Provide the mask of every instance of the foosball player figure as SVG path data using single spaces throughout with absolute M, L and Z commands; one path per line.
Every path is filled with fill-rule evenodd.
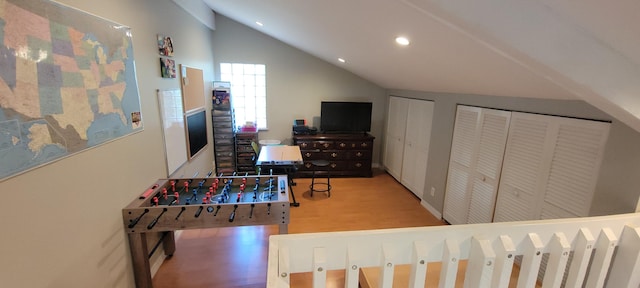
M 162 193 L 164 200 L 167 200 L 168 198 L 168 192 L 166 188 L 163 188 Z
M 176 192 L 176 186 L 175 188 L 176 182 L 173 180 L 171 180 L 170 183 L 172 188 L 172 192 Z
M 158 206 L 159 201 L 158 197 L 153 197 L 153 206 Z

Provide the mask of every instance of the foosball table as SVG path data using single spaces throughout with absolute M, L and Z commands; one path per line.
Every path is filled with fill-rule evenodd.
M 152 287 L 149 257 L 162 244 L 166 255 L 173 255 L 175 248 L 174 230 L 179 230 L 256 225 L 279 225 L 279 234 L 287 234 L 289 219 L 289 192 L 287 175 L 267 175 L 223 176 L 215 177 L 180 179 L 161 179 L 154 183 L 122 211 L 125 230 L 128 234 L 136 284 L 138 288 Z M 149 253 L 147 241 L 147 233 L 158 233 L 162 233 L 162 237 Z

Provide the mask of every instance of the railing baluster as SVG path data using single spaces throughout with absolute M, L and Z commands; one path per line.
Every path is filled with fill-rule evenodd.
M 524 240 L 523 258 L 518 279 L 518 288 L 531 288 L 535 287 L 536 282 L 542 256 L 542 253 L 544 246 L 539 236 L 535 233 L 529 233 Z
M 280 286 L 278 287 L 290 287 L 290 263 L 289 248 L 280 246 L 278 260 L 279 258 L 279 273 L 281 281 L 278 282 Z
M 454 287 L 457 273 L 458 265 L 460 257 L 460 250 L 459 245 L 456 239 L 447 238 L 444 244 L 443 251 L 442 264 L 439 284 L 439 288 L 443 288 Z
M 514 261 L 516 248 L 512 240 L 509 236 L 505 235 L 501 235 L 497 241 L 495 250 L 496 252 L 496 263 L 494 267 L 494 271 L 492 279 L 492 283 L 491 287 L 507 287 L 509 284 L 513 267 L 513 263 Z
M 563 279 L 565 270 L 571 247 L 570 243 L 568 242 L 564 233 L 555 233 L 551 239 L 549 245 L 550 256 L 547 263 L 545 275 L 543 279 L 543 287 L 560 287 Z
M 575 248 L 572 261 L 570 266 L 566 284 L 565 287 L 582 287 L 586 274 L 586 272 L 593 249 L 595 239 L 589 229 L 581 228 L 574 241 L 575 245 Z
M 595 252 L 587 280 L 586 288 L 596 288 L 603 287 L 608 271 L 613 253 L 618 241 L 618 239 L 611 229 L 607 228 L 603 228 L 595 245 Z
M 609 287 L 640 287 L 640 265 L 640 227 L 634 227 L 626 225 L 623 230 L 619 243 L 617 252 L 612 264 L 611 271 L 607 285 Z
M 379 288 L 391 288 L 393 284 L 394 270 L 393 257 L 391 245 L 383 244 L 382 247 L 382 254 L 380 266 L 380 277 Z
M 280 267 L 283 267 L 282 260 L 283 262 L 283 255 L 280 250 L 285 249 L 280 246 L 280 242 L 275 238 L 270 238 L 269 245 L 268 267 L 267 276 L 267 287 L 280 288 L 289 288 L 289 283 L 288 278 L 282 278 L 280 272 L 281 271 Z
M 471 238 L 470 253 L 464 281 L 464 287 L 490 287 L 491 281 L 491 277 L 493 272 L 496 255 L 491 246 L 491 242 L 484 238 L 475 236 Z
M 409 282 L 409 287 L 418 288 L 424 288 L 424 284 L 426 279 L 427 265 L 426 254 L 427 256 L 427 248 L 425 243 L 414 241 L 413 246 L 411 265 L 410 277 Z
M 345 274 L 345 288 L 358 288 L 359 282 L 360 262 L 359 264 L 358 258 L 354 249 L 350 244 L 347 248 L 347 254 Z
M 324 247 L 317 247 L 313 249 L 313 288 L 322 288 L 326 287 L 326 255 Z

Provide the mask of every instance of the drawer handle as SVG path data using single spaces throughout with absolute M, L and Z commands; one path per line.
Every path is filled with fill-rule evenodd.
M 332 157 L 335 158 L 339 155 L 338 154 L 334 152 L 334 153 L 331 154 Z
M 345 143 L 341 143 L 338 145 L 342 148 L 346 147 L 346 144 Z
M 328 143 L 324 143 L 323 146 L 325 148 L 327 148 L 331 145 Z
M 337 165 L 336 163 L 332 163 L 330 164 L 331 168 L 335 168 Z
M 357 152 L 356 155 L 357 157 L 361 157 L 364 155 L 360 152 Z
M 363 143 L 362 142 L 361 147 L 368 147 L 368 143 Z
M 305 155 L 305 157 L 311 157 L 311 153 L 310 152 L 306 152 Z
M 301 142 L 300 147 L 305 148 L 309 145 L 306 143 L 302 143 Z
M 305 163 L 305 167 L 307 168 L 311 168 L 312 164 L 310 163 Z
M 355 166 L 359 168 L 363 166 L 361 163 L 356 163 Z

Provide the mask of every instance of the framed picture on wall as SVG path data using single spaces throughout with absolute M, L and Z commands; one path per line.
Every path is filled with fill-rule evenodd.
M 164 78 L 176 78 L 176 71 L 175 62 L 173 59 L 167 58 L 162 58 L 161 56 L 160 60 L 161 76 Z
M 171 37 L 166 36 L 159 34 L 158 33 L 157 38 L 159 53 L 162 56 L 167 56 L 172 57 L 174 52 L 173 49 L 173 45 Z

